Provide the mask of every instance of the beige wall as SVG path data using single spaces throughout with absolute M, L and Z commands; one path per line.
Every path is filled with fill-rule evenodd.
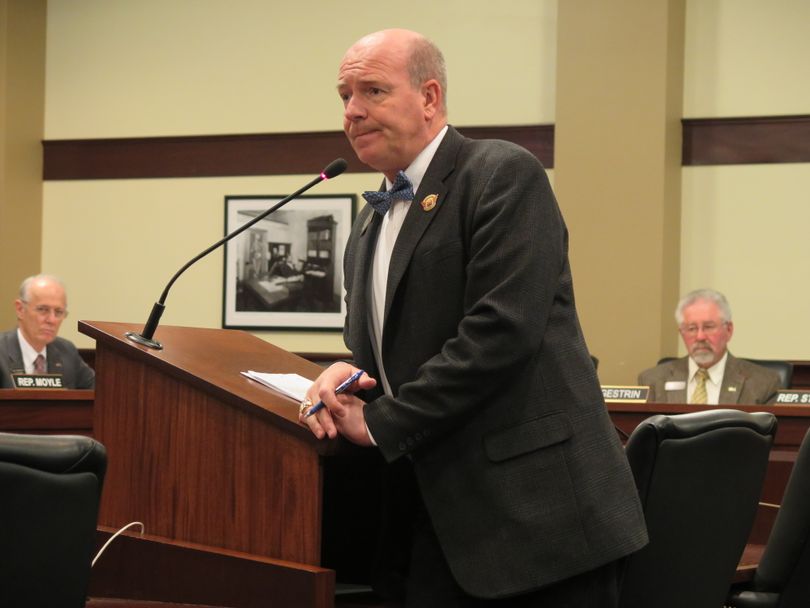
M 807 245 L 807 228 L 810 224 L 810 165 L 806 164 L 766 165 L 687 168 L 683 173 L 683 224 L 690 228 L 682 233 L 682 291 L 709 285 L 723 291 L 731 302 L 735 324 L 735 333 L 730 348 L 738 355 L 756 358 L 779 358 L 810 359 L 810 269 Z
M 679 267 L 680 168 L 684 26 L 685 0 L 647 0 L 641 8 L 636 1 L 579 0 L 559 4 L 557 108 L 555 139 L 555 184 L 560 203 L 570 227 L 570 256 L 580 318 L 591 353 L 600 359 L 599 373 L 604 382 L 632 382 L 636 372 L 658 358 L 658 353 L 675 350 L 675 337 L 663 311 L 677 298 Z
M 326 0 L 282 3 L 263 0 L 237 0 L 229 3 L 206 0 L 139 0 L 135 2 L 110 2 L 106 0 L 51 0 L 48 5 L 48 44 L 46 132 L 48 139 L 327 130 L 340 129 L 340 103 L 334 88 L 339 61 L 347 46 L 366 33 L 387 27 L 406 27 L 418 30 L 441 43 L 450 75 L 449 98 L 452 121 L 464 125 L 549 123 L 553 122 L 556 2 L 552 0 L 513 0 L 503 3 L 480 0 L 414 0 L 403 11 L 388 3 L 364 0 L 347 5 Z
M 47 139 L 339 129 L 341 112 L 333 87 L 337 63 L 344 48 L 363 33 L 391 25 L 418 29 L 441 43 L 450 67 L 450 121 L 460 125 L 551 123 L 555 121 L 557 2 L 532 0 L 496 3 L 486 0 L 411 3 L 407 18 L 392 22 L 390 6 L 377 2 L 356 2 L 348 17 L 344 6 L 324 1 L 300 4 L 242 0 L 228 4 L 176 0 L 111 3 L 104 0 L 49 0 L 45 132 Z M 142 321 L 176 267 L 223 234 L 223 197 L 227 194 L 277 194 L 293 190 L 305 176 L 214 179 L 51 182 L 44 184 L 42 269 L 63 275 L 70 286 L 72 315 L 63 332 L 82 346 L 91 343 L 75 331 L 76 318 Z M 808 281 L 794 278 L 804 270 L 796 261 L 800 213 L 808 207 L 808 165 L 686 168 L 682 173 L 680 277 L 670 279 L 686 289 L 710 282 L 730 295 L 737 322 L 734 349 L 744 356 L 782 356 L 809 359 Z M 800 24 L 810 23 L 810 4 L 801 0 L 687 0 L 683 111 L 686 117 L 810 113 L 806 61 L 809 41 Z M 164 323 L 217 327 L 220 323 L 222 257 L 217 253 L 180 279 L 169 298 Z M 338 334 L 273 333 L 268 337 L 287 349 L 331 352 L 343 348 Z M 611 244 L 575 237 L 592 231 L 599 217 L 572 217 L 568 224 L 584 257 Z M 620 338 L 639 342 L 649 338 L 634 334 L 632 293 L 605 311 L 627 329 Z M 588 341 L 607 345 L 597 354 L 604 362 L 621 358 L 603 324 L 585 315 Z M 318 193 L 358 192 L 376 184 L 373 175 L 348 175 L 318 188 Z M 583 311 L 596 305 L 587 285 L 577 281 Z M 584 142 L 580 145 L 603 146 L 606 165 L 620 151 L 614 143 Z M 637 372 L 628 366 L 604 381 L 631 382 Z M 793 315 L 784 331 L 774 331 L 774 314 L 782 318 L 785 307 Z M 617 282 L 640 271 L 631 265 L 614 269 Z M 753 242 L 740 237 L 765 233 Z
M 41 141 L 43 136 L 45 38 L 46 6 L 45 0 L 0 0 L 0 278 L 0 328 L 5 329 L 16 322 L 12 301 L 17 297 L 19 284 L 24 277 L 38 272 L 41 265 L 42 185 L 41 177 L 42 167 Z
M 810 79 L 807 75 L 807 59 L 810 55 L 810 4 L 805 0 L 688 0 L 687 5 L 684 99 L 684 116 L 688 118 L 809 114 L 810 110 Z
M 730 347 L 737 355 L 758 358 L 810 359 L 810 269 L 804 235 L 810 214 L 810 163 L 799 164 L 686 167 L 682 172 L 681 292 L 709 285 L 726 292 L 734 312 L 735 334 Z M 779 0 L 771 3 L 752 0 L 693 0 L 688 3 L 685 56 L 684 115 L 688 117 L 718 117 L 810 114 L 810 81 L 806 59 L 810 56 L 810 4 L 804 0 Z

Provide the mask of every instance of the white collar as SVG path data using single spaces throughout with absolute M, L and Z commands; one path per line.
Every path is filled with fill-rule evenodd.
M 47 360 L 47 346 L 43 348 L 41 352 L 35 350 L 25 338 L 20 328 L 18 326 L 17 331 L 18 340 L 20 345 L 24 367 L 27 369 L 33 367 L 34 361 L 40 353 Z
M 448 129 L 448 125 L 445 125 L 436 136 L 418 155 L 405 171 L 412 184 L 414 195 L 418 190 L 425 173 Z M 390 190 L 392 186 L 392 182 L 386 176 L 386 190 Z
M 720 386 L 722 382 L 728 357 L 728 353 L 727 349 L 722 358 L 713 366 L 707 369 L 710 381 L 714 384 Z M 689 368 L 688 379 L 691 381 L 694 377 L 699 367 L 690 355 L 688 359 Z

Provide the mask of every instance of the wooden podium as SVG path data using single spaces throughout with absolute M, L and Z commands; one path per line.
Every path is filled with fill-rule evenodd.
M 128 341 L 125 331 L 141 331 L 141 326 L 123 323 L 80 321 L 78 330 L 96 340 L 96 375 L 94 435 L 108 449 L 108 466 L 99 518 L 100 526 L 115 530 L 133 521 L 142 521 L 151 544 L 139 544 L 130 538 L 117 551 L 130 551 L 129 558 L 117 554 L 110 562 L 140 572 L 138 583 L 118 566 L 104 567 L 104 555 L 94 570 L 90 595 L 207 604 L 216 594 L 220 606 L 331 606 L 334 600 L 334 571 L 320 568 L 323 474 L 322 457 L 337 450 L 336 441 L 319 441 L 298 423 L 298 403 L 239 374 L 247 370 L 298 374 L 314 379 L 322 368 L 242 331 L 163 326 L 154 335 L 165 347 L 155 351 Z M 188 582 L 163 591 L 149 581 L 169 575 L 165 571 L 150 573 L 150 563 L 172 568 L 170 554 L 182 561 Z M 234 559 L 239 563 L 216 590 L 203 593 Z M 239 581 L 240 573 L 261 572 L 251 581 Z

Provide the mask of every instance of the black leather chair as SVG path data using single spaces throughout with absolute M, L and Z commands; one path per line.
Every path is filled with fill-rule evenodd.
M 91 563 L 95 546 L 95 534 L 99 504 L 106 467 L 106 451 L 103 445 L 91 438 L 80 436 L 53 436 L 0 433 L 0 606 L 35 608 L 42 607 L 72 608 L 85 606 Z
M 776 426 L 776 417 L 769 413 L 748 413 L 726 409 L 714 410 L 672 416 L 658 415 L 645 420 L 633 431 L 626 444 L 626 452 L 641 499 L 650 538 L 648 546 L 624 560 L 619 608 L 716 608 L 722 606 L 754 520 Z
M 750 362 L 768 368 L 778 373 L 780 380 L 780 384 L 779 388 L 787 389 L 791 387 L 793 374 L 793 364 L 788 361 L 780 360 L 745 359 Z M 657 361 L 658 365 L 672 361 L 677 357 L 663 357 Z
M 803 440 L 778 513 L 764 552 L 750 584 L 734 588 L 726 604 L 735 608 L 805 608 L 810 606 L 810 430 Z
M 787 361 L 781 360 L 746 359 L 750 362 L 776 371 L 780 379 L 780 388 L 787 389 L 791 387 L 793 374 L 793 364 Z
M 659 365 L 673 361 L 677 359 L 679 357 L 668 356 L 660 358 L 657 362 L 657 365 Z

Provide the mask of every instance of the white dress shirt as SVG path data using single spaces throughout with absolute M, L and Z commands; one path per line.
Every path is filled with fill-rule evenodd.
M 392 395 L 391 387 L 386 376 L 382 359 L 382 330 L 384 323 L 384 311 L 390 261 L 392 252 L 412 201 L 395 201 L 383 218 L 376 246 L 372 267 L 372 283 L 371 306 L 372 323 L 374 331 L 374 355 L 381 377 L 382 387 L 387 395 Z M 423 150 L 405 171 L 412 183 L 414 193 L 417 192 L 426 171 L 447 130 L 446 125 Z M 386 190 L 390 189 L 393 185 L 386 177 Z
M 728 350 L 714 366 L 707 369 L 709 376 L 706 381 L 707 400 L 707 404 L 714 405 L 718 405 L 721 388 L 728 356 Z M 688 396 L 687 403 L 692 403 L 692 396 L 697 385 L 696 374 L 699 367 L 690 356 L 688 362 L 689 369 L 688 376 L 687 394 Z
M 40 352 L 36 351 L 27 341 L 22 332 L 18 327 L 17 331 L 17 335 L 21 350 L 23 363 L 26 374 L 34 374 L 34 360 L 41 354 L 45 361 L 45 368 L 47 371 L 47 356 L 46 352 L 47 348 L 45 348 Z

